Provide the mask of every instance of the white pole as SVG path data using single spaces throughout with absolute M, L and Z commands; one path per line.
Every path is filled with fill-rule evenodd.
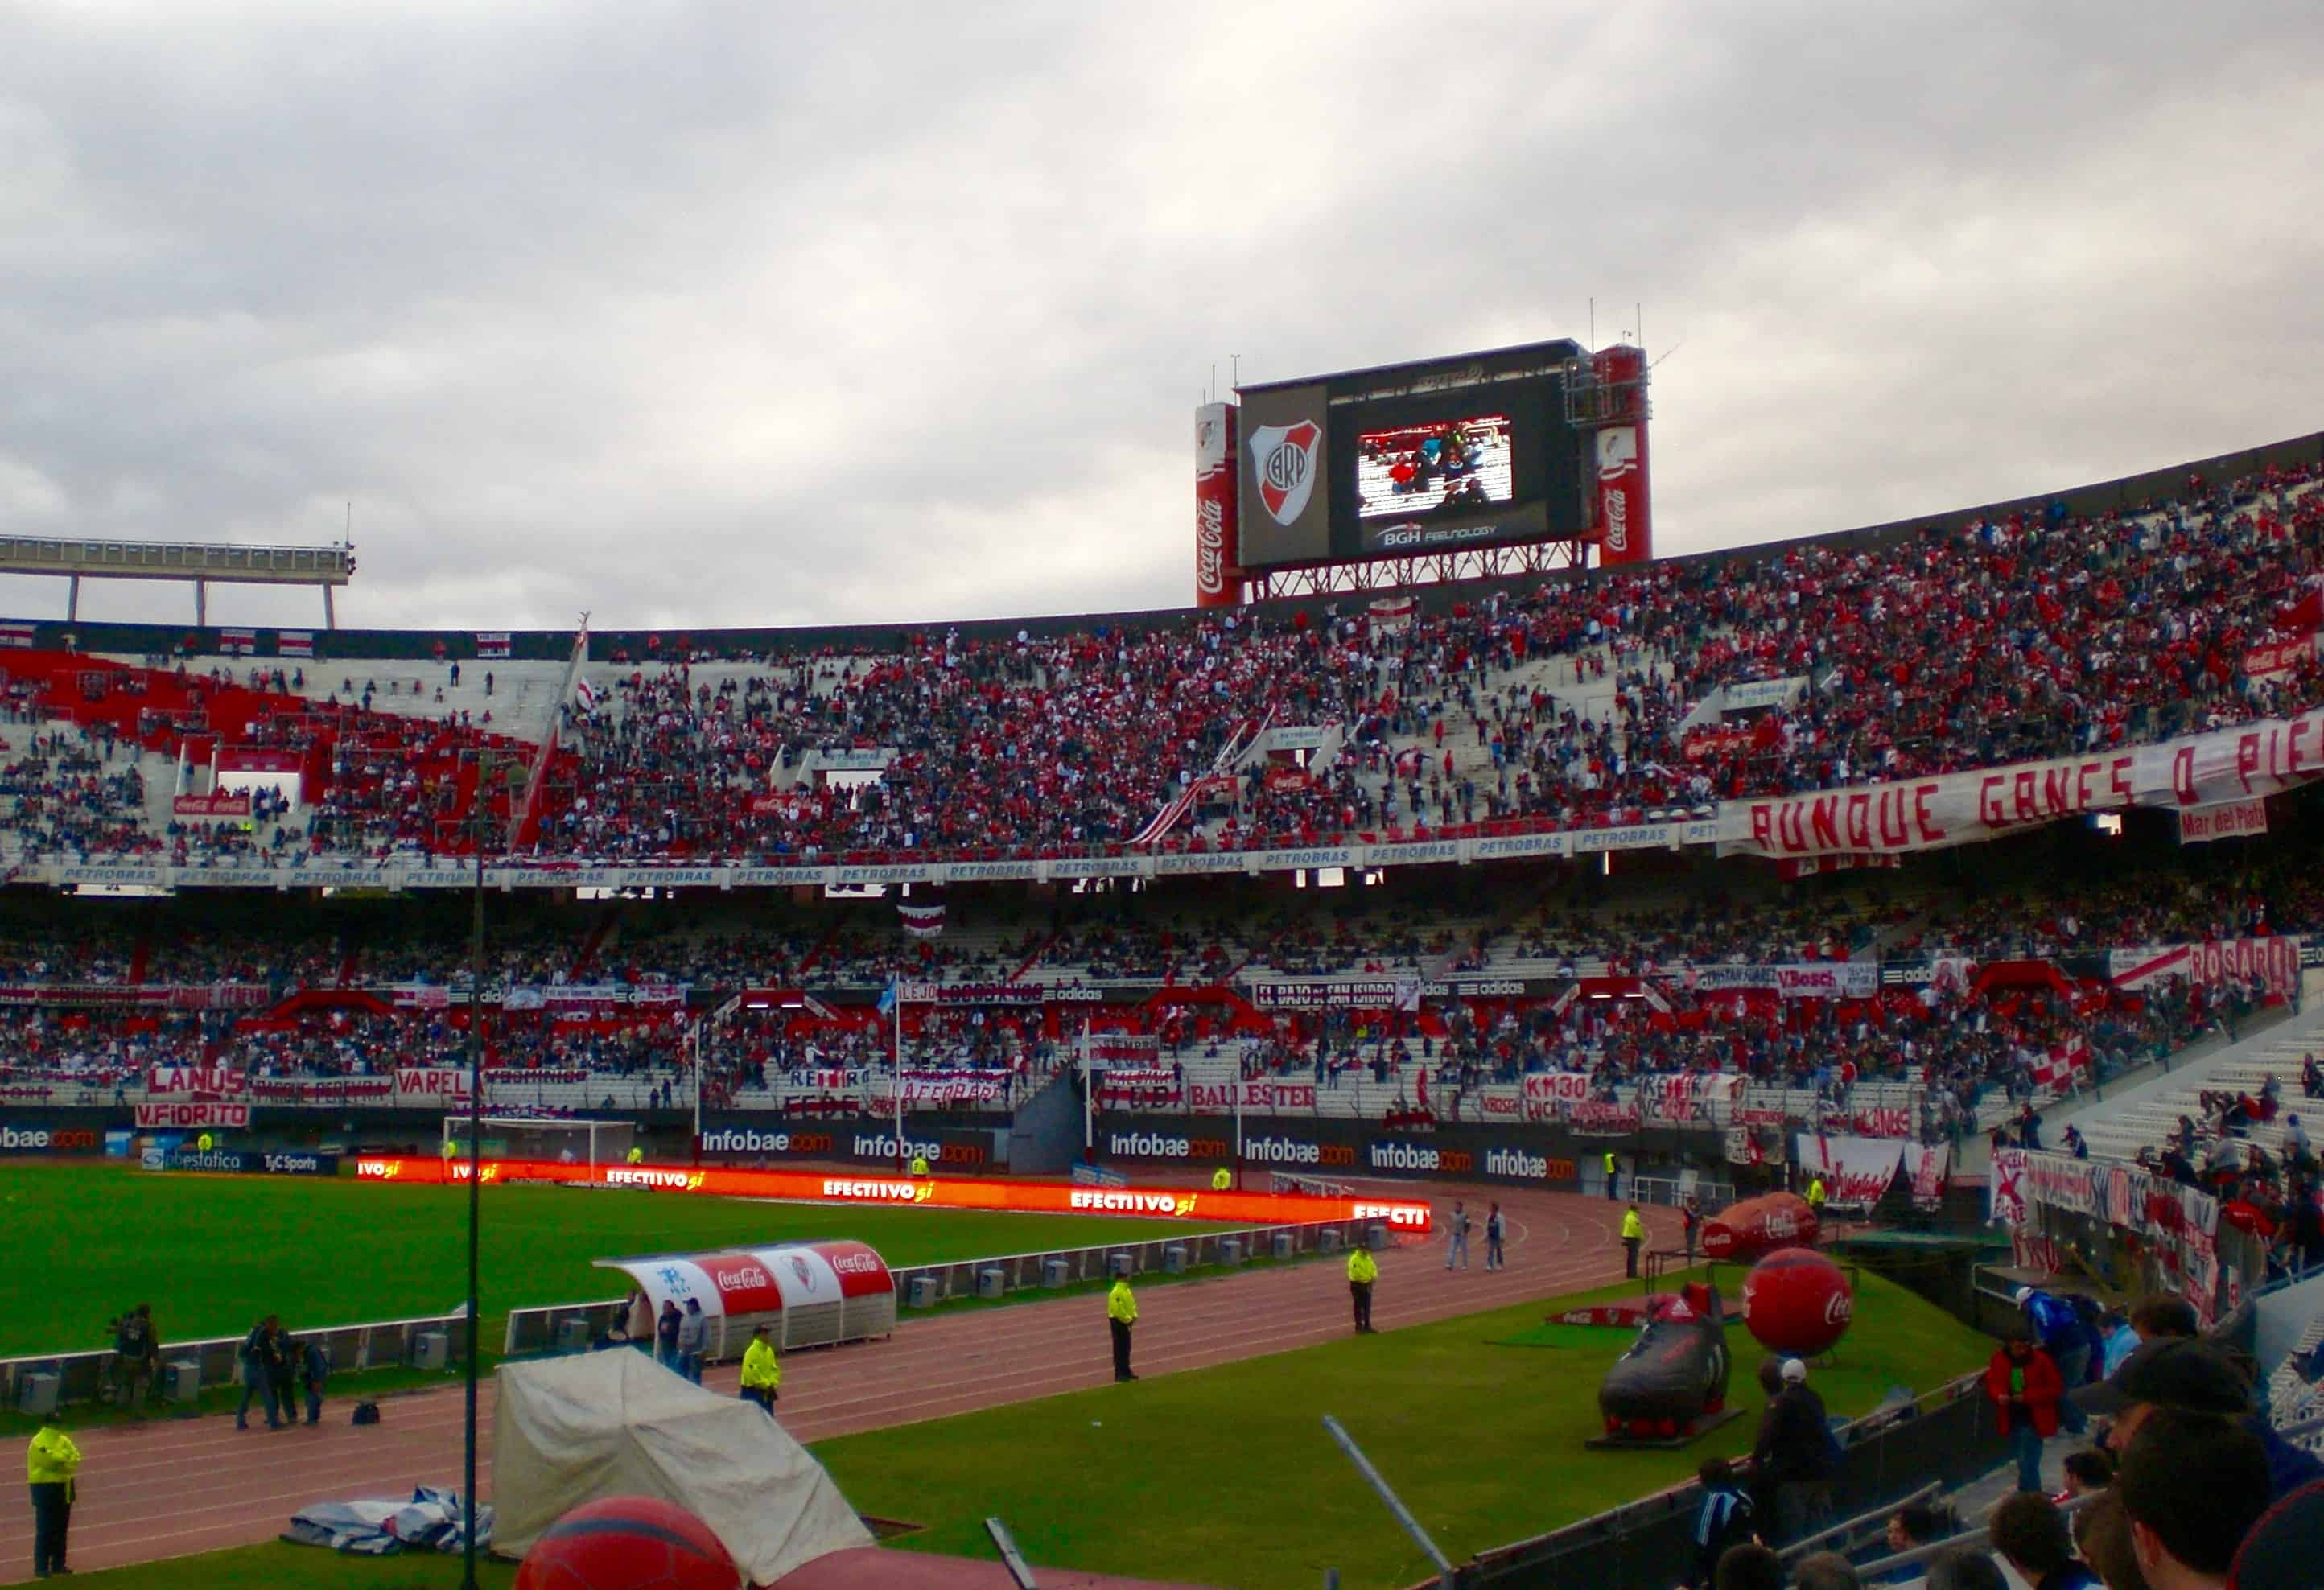
M 909 1156 L 906 1147 L 903 1099 L 901 1089 L 901 1027 L 904 1001 L 903 984 L 899 978 L 893 1007 L 894 1027 L 894 1062 L 891 1089 L 896 1138 L 899 1145 L 899 1167 L 908 1169 Z
M 698 1163 L 702 1135 L 703 1078 L 704 1060 L 702 1045 L 703 1021 L 698 1016 L 693 1024 L 692 1039 L 694 1078 L 694 1095 L 693 1126 L 695 1156 Z
M 1244 1081 L 1242 1058 L 1239 1053 L 1232 1087 L 1234 1105 L 1233 1108 L 1234 1126 L 1234 1184 L 1239 1192 L 1241 1189 L 1241 1174 L 1243 1160 L 1242 1100 Z
M 1085 1162 L 1090 1160 L 1093 1145 L 1093 1080 L 1090 1060 L 1091 1026 L 1089 1018 L 1085 1016 L 1081 1041 L 1080 1065 L 1084 1085 L 1084 1140 Z

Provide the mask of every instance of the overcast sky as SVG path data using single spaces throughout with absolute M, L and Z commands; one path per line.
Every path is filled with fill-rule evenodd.
M 586 607 L 600 627 L 907 620 L 1176 605 L 1191 593 L 1192 411 L 1216 368 L 1258 381 L 1555 336 L 1643 331 L 1657 368 L 1653 443 L 1658 549 L 1672 553 L 1813 532 L 2089 481 L 2324 427 L 2324 5 L 2229 4 L 1373 5 L 604 4 L 0 4 L 0 528 L 22 534 L 330 542 L 352 503 L 361 567 L 339 618 L 356 626 L 566 627 Z M 180 587 L 88 587 L 84 618 L 189 617 Z M 312 593 L 215 592 L 212 622 L 313 622 Z M 0 580 L 0 613 L 60 617 L 61 582 Z

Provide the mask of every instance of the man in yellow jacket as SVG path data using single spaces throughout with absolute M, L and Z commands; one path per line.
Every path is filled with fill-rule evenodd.
M 1621 1240 L 1626 1250 L 1627 1273 L 1629 1278 L 1637 1278 L 1639 1255 L 1646 1231 L 1637 1203 L 1634 1199 L 1629 1203 L 1621 1225 Z
M 1108 1314 L 1114 1367 L 1114 1378 L 1117 1383 L 1133 1381 L 1139 1377 L 1130 1369 L 1131 1333 L 1138 1317 L 1137 1304 L 1127 1277 L 1116 1279 L 1109 1293 Z
M 1820 1173 L 1812 1177 L 1804 1196 L 1812 1212 L 1820 1217 L 1827 1197 L 1824 1182 Z
M 39 1578 L 67 1572 L 67 1538 L 77 1471 L 83 1457 L 71 1438 L 59 1427 L 56 1412 L 46 1414 L 28 1449 L 28 1474 L 34 1521 L 34 1576 Z
M 1352 1298 L 1355 1334 L 1375 1334 L 1371 1320 L 1373 1287 L 1378 1276 L 1378 1265 L 1370 1252 L 1360 1245 L 1351 1250 L 1347 1265 L 1347 1274 Z
M 767 1326 L 761 1325 L 754 1328 L 752 1341 L 745 1350 L 741 1365 L 741 1398 L 756 1403 L 771 1416 L 778 1396 L 780 1376 L 779 1360 L 769 1337 Z
M 1232 1174 L 1227 1167 L 1222 1166 L 1215 1170 L 1211 1183 L 1213 1190 L 1222 1192 L 1229 1190 L 1232 1185 Z

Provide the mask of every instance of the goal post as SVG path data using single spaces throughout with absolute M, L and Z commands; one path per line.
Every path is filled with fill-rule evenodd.
M 486 1116 L 474 1122 L 484 1158 L 601 1165 L 622 1163 L 634 1144 L 635 1126 L 631 1122 L 578 1118 L 546 1118 Z M 466 1158 L 469 1153 L 472 1117 L 448 1114 L 443 1118 L 443 1148 L 447 1157 Z

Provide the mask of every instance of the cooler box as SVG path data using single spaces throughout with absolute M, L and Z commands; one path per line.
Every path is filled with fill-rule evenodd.
M 1294 1234 L 1288 1231 L 1277 1231 L 1272 1237 L 1272 1256 L 1278 1260 L 1288 1260 L 1296 1255 L 1296 1238 Z
M 1326 1227 L 1319 1229 L 1317 1246 L 1319 1252 L 1325 1254 L 1335 1254 L 1341 1251 L 1343 1245 L 1342 1234 L 1337 1227 Z
M 1237 1237 L 1226 1237 L 1221 1239 L 1219 1246 L 1219 1263 L 1224 1265 L 1233 1265 L 1241 1264 L 1245 1256 L 1243 1240 Z
M 1062 1257 L 1048 1257 L 1042 1262 L 1042 1285 L 1046 1288 L 1059 1288 L 1067 1284 L 1070 1277 L 1070 1261 Z
M 980 1299 L 997 1300 L 1004 1297 L 1006 1290 L 1006 1279 L 1004 1272 L 997 1267 L 985 1267 L 977 1272 L 976 1294 Z
M 201 1385 L 200 1366 L 198 1360 L 172 1361 L 164 1366 L 162 1379 L 162 1394 L 169 1402 L 190 1404 L 198 1400 Z
M 1129 1252 L 1117 1251 L 1108 1255 L 1108 1275 L 1116 1280 L 1130 1277 L 1134 1272 L 1133 1257 Z
M 1364 1245 L 1374 1252 L 1385 1251 L 1390 1246 L 1391 1236 L 1388 1228 L 1385 1224 L 1372 1223 L 1364 1231 Z
M 1165 1246 L 1163 1256 L 1163 1269 L 1167 1274 L 1179 1275 L 1185 1273 L 1188 1268 L 1188 1250 L 1184 1244 L 1172 1244 Z
M 933 1307 L 938 1299 L 938 1285 L 936 1277 L 922 1274 L 912 1276 L 908 1286 L 907 1305 L 917 1310 Z
M 412 1348 L 412 1365 L 417 1369 L 439 1371 L 448 1368 L 451 1361 L 449 1332 L 441 1329 L 421 1331 L 414 1337 Z
M 589 1350 L 593 1338 L 591 1321 L 585 1316 L 569 1316 L 558 1322 L 555 1343 L 556 1350 L 562 1354 L 583 1354 Z

